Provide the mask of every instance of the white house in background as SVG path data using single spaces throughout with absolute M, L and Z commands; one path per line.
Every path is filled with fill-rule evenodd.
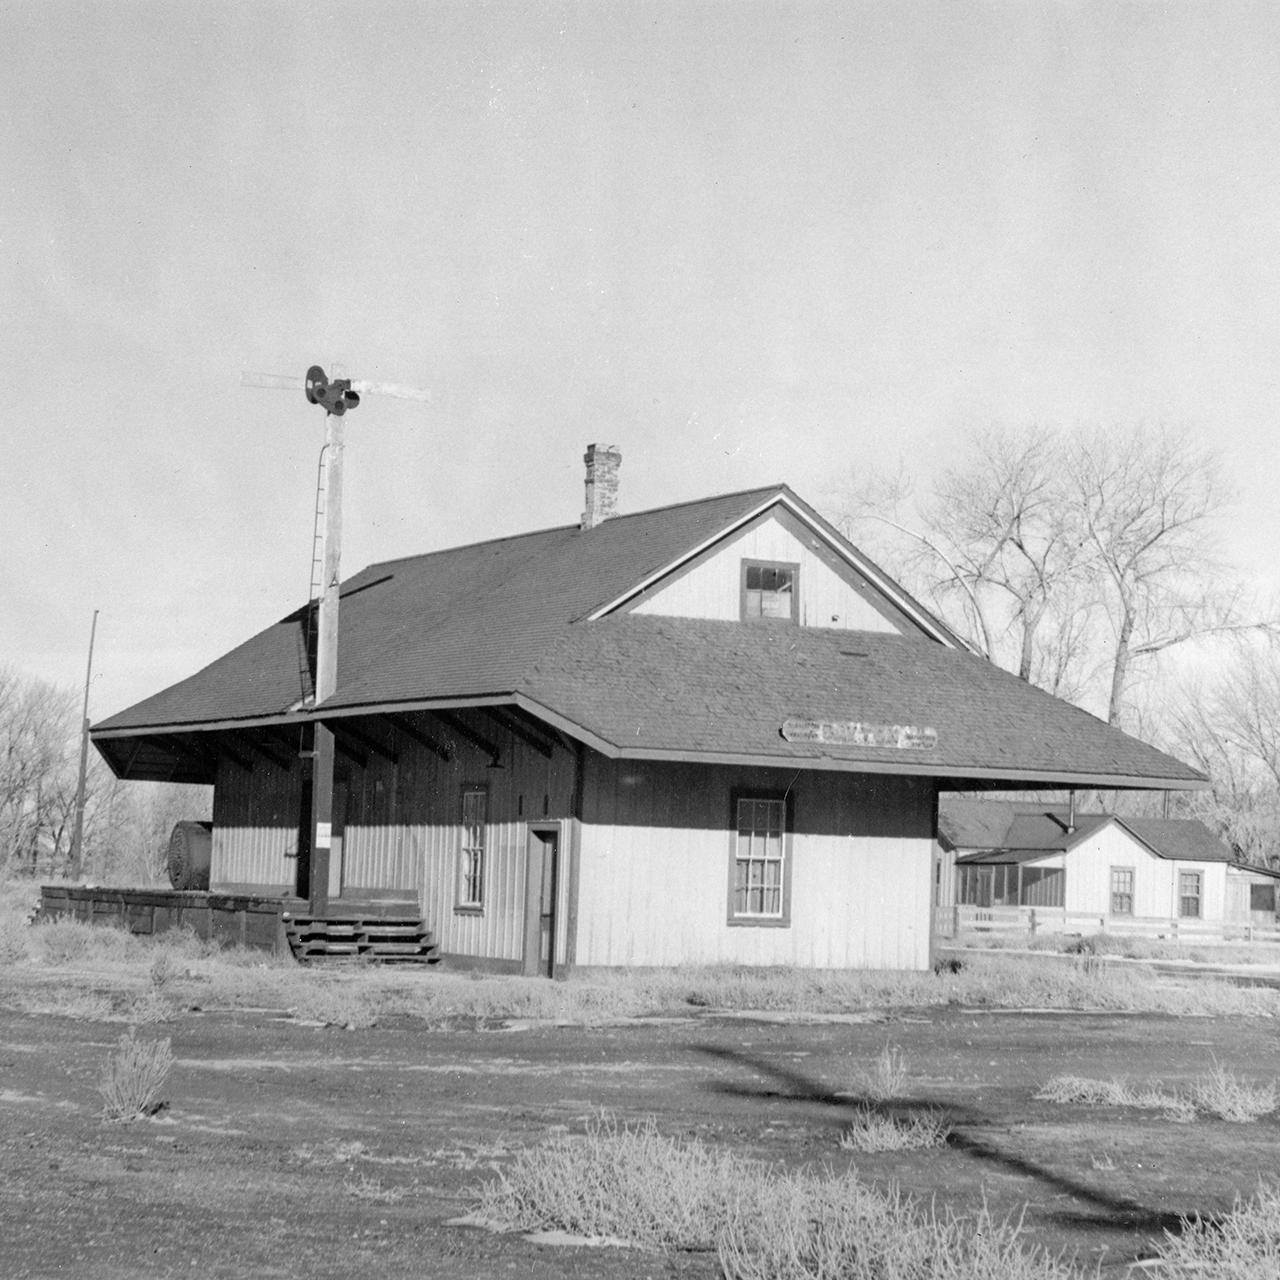
M 1018 906 L 1054 909 L 1073 915 L 1097 917 L 1099 923 L 1154 920 L 1204 924 L 1275 925 L 1279 873 L 1243 863 L 1198 820 L 1125 817 L 1102 813 L 1070 814 L 1067 809 L 1027 803 L 945 797 L 939 813 L 939 888 L 951 893 L 938 904 L 983 907 Z

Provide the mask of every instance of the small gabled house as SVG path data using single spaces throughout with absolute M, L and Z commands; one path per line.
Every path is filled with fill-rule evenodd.
M 1119 816 L 1105 813 L 1072 813 L 1069 809 L 1029 803 L 948 797 L 940 807 L 939 844 L 944 860 L 954 868 L 954 903 L 978 907 L 1016 906 L 1060 909 L 1066 916 L 1091 919 L 1094 927 L 1144 921 L 1210 926 L 1254 924 L 1275 927 L 1278 872 L 1243 863 L 1198 820 Z
M 562 973 L 574 967 L 708 963 L 921 969 L 931 963 L 931 906 L 938 793 L 950 788 L 1083 786 L 1181 788 L 1202 785 L 1196 771 L 975 657 L 946 627 L 783 484 L 615 516 L 617 451 L 594 445 L 588 452 L 587 512 L 579 523 L 373 565 L 342 584 L 336 690 L 316 704 L 311 609 L 295 611 L 194 675 L 94 727 L 93 742 L 120 777 L 214 784 L 211 889 L 275 896 L 294 906 L 312 894 L 307 821 L 312 735 L 318 722 L 334 732 L 337 749 L 327 893 L 332 914 L 393 902 L 422 912 L 447 960 L 530 973 Z

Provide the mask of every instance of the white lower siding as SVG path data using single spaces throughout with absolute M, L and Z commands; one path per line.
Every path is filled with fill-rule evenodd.
M 579 886 L 577 964 L 588 966 L 708 964 L 733 963 L 813 968 L 922 969 L 929 967 L 929 897 L 931 849 L 930 840 L 861 840 L 851 837 L 796 837 L 793 847 L 791 922 L 786 927 L 728 925 L 726 833 L 687 833 L 682 847 L 672 847 L 667 838 L 655 839 L 650 853 L 634 858 L 617 854 L 623 846 L 615 831 L 585 828 Z M 609 909 L 620 897 L 629 903 L 625 912 Z
M 808 775 L 795 783 L 795 817 L 792 841 L 790 923 L 784 927 L 728 923 L 731 835 L 728 824 L 730 785 L 743 786 L 742 777 L 700 775 L 697 782 L 682 781 L 680 774 L 631 769 L 629 795 L 614 798 L 625 822 L 584 822 L 580 838 L 575 963 L 580 966 L 655 966 L 732 963 L 826 969 L 926 969 L 930 963 L 930 928 L 933 852 L 932 795 L 928 784 L 841 775 Z M 682 825 L 662 825 L 663 816 Z

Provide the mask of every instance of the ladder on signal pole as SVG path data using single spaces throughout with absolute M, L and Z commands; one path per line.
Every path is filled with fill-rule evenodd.
M 300 672 L 304 697 L 315 698 L 315 670 L 316 624 L 320 598 L 324 588 L 324 537 L 327 489 L 328 444 L 321 447 L 318 459 L 314 512 L 312 557 L 307 602 L 305 610 L 304 640 L 300 657 Z

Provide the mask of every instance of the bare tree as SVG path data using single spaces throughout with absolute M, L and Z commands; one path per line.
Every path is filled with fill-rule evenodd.
M 1107 720 L 1118 723 L 1133 662 L 1199 637 L 1267 626 L 1244 615 L 1241 586 L 1231 580 L 1216 551 L 1215 530 L 1229 497 L 1216 456 L 1183 433 L 1139 428 L 1123 431 L 1098 431 L 1073 437 L 1065 455 L 1073 514 L 1105 590 L 1101 600 L 1113 634 Z
M 74 696 L 70 691 L 22 675 L 9 667 L 0 669 L 0 864 L 34 872 L 42 848 L 47 850 L 66 787 L 65 767 L 69 740 L 73 739 L 76 721 Z
M 0 668 L 0 872 L 55 877 L 67 874 L 76 800 L 81 724 L 77 694 L 7 668 Z M 124 877 L 134 884 L 154 883 L 160 877 L 170 832 L 177 818 L 205 818 L 210 812 L 210 788 L 120 782 L 94 751 L 87 760 L 83 839 L 85 872 L 100 880 Z
M 1023 679 L 1030 680 L 1037 660 L 1037 645 L 1056 598 L 1078 584 L 1081 542 L 1063 502 L 1059 439 L 1054 432 L 1038 428 L 1023 436 L 995 429 L 971 438 L 970 457 L 963 468 L 948 470 L 939 479 L 923 515 L 936 541 L 947 536 L 955 550 L 953 558 L 966 587 L 979 599 L 995 597 L 993 615 L 1016 643 L 1016 670 Z M 990 635 L 995 627 L 990 620 L 985 628 Z
M 1050 429 L 1019 436 L 1004 429 L 971 435 L 965 464 L 941 474 L 928 497 L 904 515 L 911 489 L 901 475 L 890 482 L 871 477 L 844 498 L 843 523 L 852 530 L 875 522 L 899 535 L 899 550 L 888 552 L 894 567 L 988 658 L 1012 667 L 1024 680 L 1043 675 L 1057 688 L 1071 683 L 1069 670 L 1078 657 L 1078 630 L 1058 607 L 1060 601 L 1078 596 L 1085 580 L 1080 571 L 1081 541 L 1064 508 L 1060 441 Z
M 937 478 L 925 500 L 915 501 L 902 475 L 889 480 L 869 475 L 841 496 L 841 522 L 858 541 L 875 528 L 885 532 L 873 550 L 982 654 L 1060 696 L 1104 707 L 1112 724 L 1128 711 L 1137 665 L 1193 638 L 1274 627 L 1276 621 L 1247 611 L 1242 589 L 1217 556 L 1214 533 L 1228 497 L 1215 456 L 1181 433 L 1136 429 L 1063 435 L 1038 426 L 1022 434 L 997 429 L 972 435 L 963 464 Z
M 1183 801 L 1188 811 L 1202 818 L 1247 860 L 1280 866 L 1280 653 L 1275 644 L 1241 645 L 1210 686 L 1198 685 L 1183 690 L 1167 711 L 1168 732 L 1174 748 L 1210 777 L 1210 791 L 1191 794 Z

